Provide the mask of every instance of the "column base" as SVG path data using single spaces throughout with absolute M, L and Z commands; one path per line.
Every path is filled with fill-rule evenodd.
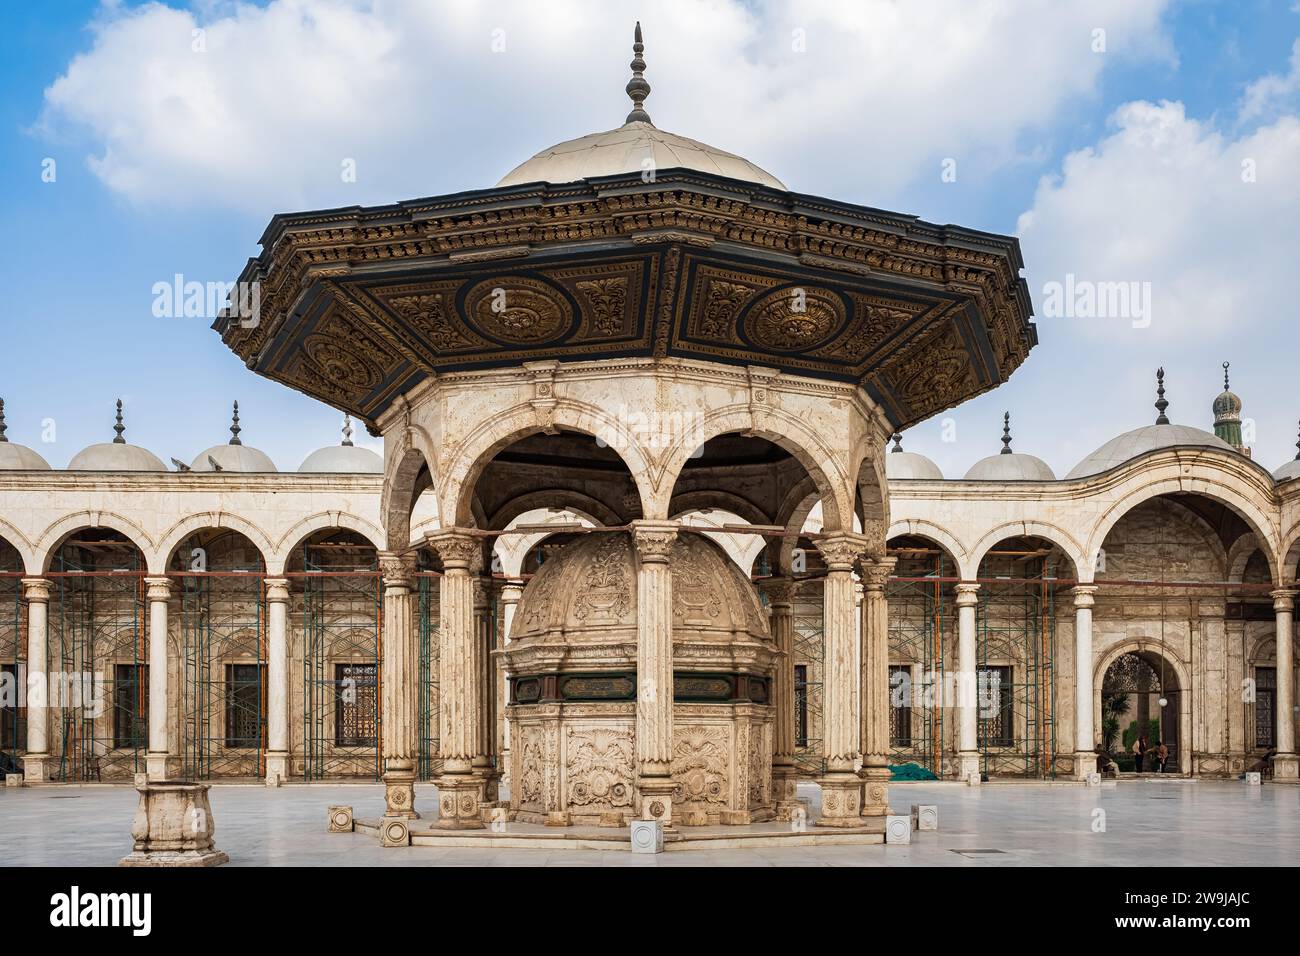
M 48 754 L 28 754 L 23 759 L 23 775 L 25 783 L 41 783 L 50 782 L 57 767 L 57 761 Z
M 888 799 L 888 783 L 892 776 L 887 767 L 883 768 L 872 767 L 863 772 L 860 817 L 873 818 L 882 818 L 890 814 Z
M 146 758 L 146 771 L 149 781 L 166 781 L 179 779 L 180 773 L 180 759 L 174 755 L 159 753 L 147 753 Z
M 856 774 L 847 772 L 834 772 L 822 776 L 818 781 L 822 791 L 822 805 L 821 814 L 816 821 L 815 826 L 845 828 L 861 826 L 860 817 L 860 806 L 862 782 Z
M 285 752 L 267 752 L 266 759 L 265 779 L 268 783 L 277 780 L 281 783 L 286 782 L 289 778 L 289 755 Z
M 436 783 L 439 793 L 439 816 L 435 826 L 441 829 L 483 829 L 482 808 L 482 780 L 468 773 L 442 776 Z
M 413 761 L 405 758 L 393 758 L 388 761 L 381 779 L 385 785 L 385 793 L 386 807 L 384 817 L 388 819 L 420 819 L 414 807 L 414 793 L 415 773 Z
M 1273 783 L 1300 784 L 1300 756 L 1293 754 L 1285 754 L 1280 753 L 1273 756 Z
M 1074 755 L 1074 766 L 1072 779 L 1082 782 L 1086 782 L 1089 774 L 1097 771 L 1097 753 L 1088 751 L 1076 751 Z
M 772 779 L 773 797 L 775 808 L 775 819 L 787 822 L 795 820 L 801 812 L 806 816 L 806 808 L 797 795 L 797 775 L 792 765 L 774 766 Z
M 972 783 L 972 773 L 974 777 L 973 785 L 979 785 L 981 775 L 980 756 L 978 752 L 965 751 L 959 753 L 957 763 L 957 778 L 963 782 Z
M 670 777 L 640 777 L 637 782 L 637 787 L 640 804 L 640 819 L 659 822 L 668 827 L 672 822 L 673 798 L 677 789 L 677 783 Z

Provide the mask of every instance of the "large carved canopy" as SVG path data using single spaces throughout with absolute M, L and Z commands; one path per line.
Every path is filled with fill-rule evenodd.
M 377 207 L 359 207 L 275 216 L 262 239 L 263 253 L 246 266 L 240 281 L 260 284 L 260 311 L 255 318 L 224 315 L 213 326 L 251 369 L 373 423 L 399 396 L 436 372 L 517 365 L 532 360 L 589 360 L 651 355 L 763 366 L 806 376 L 858 382 L 899 430 L 1002 383 L 1022 362 L 1037 340 L 1017 240 L 679 168 L 654 175 L 618 174 L 564 184 L 521 184 Z

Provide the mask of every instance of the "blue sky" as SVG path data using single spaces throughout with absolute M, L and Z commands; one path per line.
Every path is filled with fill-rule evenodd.
M 338 441 L 337 412 L 247 371 L 200 318 L 154 318 L 152 286 L 177 274 L 204 282 L 234 279 L 273 212 L 403 199 L 489 185 L 540 147 L 622 122 L 632 20 L 645 22 L 651 114 L 658 126 L 746 155 L 798 190 L 1022 237 L 1042 343 L 1008 385 L 909 431 L 905 446 L 932 455 L 951 478 L 999 447 L 1001 412 L 1011 410 L 1016 449 L 1043 456 L 1060 475 L 1110 435 L 1154 420 L 1154 367 L 1165 365 L 1173 421 L 1207 428 L 1226 359 L 1253 426 L 1256 458 L 1271 470 L 1294 455 L 1300 394 L 1293 384 L 1300 225 L 1300 13 L 1292 2 L 1101 0 L 1090 5 L 1040 2 L 785 3 L 695 2 L 410 3 L 286 0 L 256 4 L 8 3 L 0 14 L 0 150 L 7 173 L 0 181 L 6 295 L 0 387 L 12 440 L 32 445 L 58 468 L 87 443 L 111 439 L 114 399 L 125 399 L 129 441 L 186 461 L 227 437 L 230 401 L 239 399 L 245 439 L 291 470 L 313 448 Z M 1044 285 L 1065 277 L 1150 284 L 1151 322 L 1043 315 Z M 357 161 L 356 183 L 337 175 L 345 159 Z M 956 182 L 940 177 L 944 160 L 956 161 Z M 45 160 L 55 160 L 55 181 L 42 181 Z

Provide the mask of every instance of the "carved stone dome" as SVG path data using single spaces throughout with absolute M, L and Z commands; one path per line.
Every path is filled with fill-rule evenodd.
M 573 542 L 544 563 L 526 587 L 515 614 L 510 643 L 532 639 L 595 642 L 627 641 L 633 648 L 628 656 L 634 660 L 637 624 L 637 564 L 631 536 L 625 532 L 592 534 Z M 674 643 L 730 642 L 737 638 L 765 642 L 770 640 L 766 618 L 753 585 L 717 545 L 699 533 L 682 531 L 673 544 L 670 565 L 673 581 Z

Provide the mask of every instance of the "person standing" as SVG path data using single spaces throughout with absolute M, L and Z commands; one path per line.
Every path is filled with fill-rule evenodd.
M 1133 744 L 1132 750 L 1135 760 L 1135 772 L 1139 773 L 1143 773 L 1144 762 L 1145 756 L 1149 748 L 1147 738 L 1145 734 L 1140 734 Z
M 1164 773 L 1168 759 L 1169 751 L 1167 746 L 1163 741 L 1159 741 L 1156 750 L 1157 772 Z

